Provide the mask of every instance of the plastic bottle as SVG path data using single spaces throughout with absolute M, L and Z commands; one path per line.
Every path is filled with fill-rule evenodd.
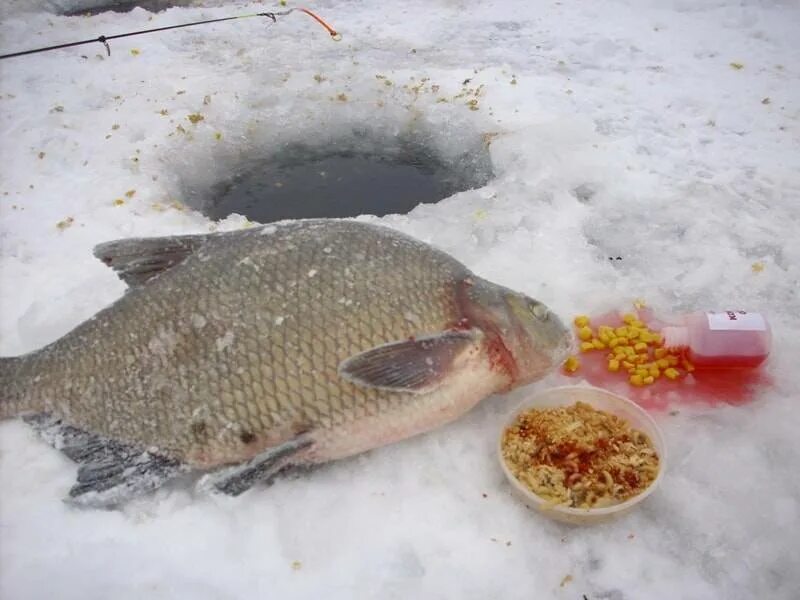
M 692 313 L 684 317 L 684 324 L 680 326 L 667 326 L 662 329 L 665 347 L 672 349 L 686 349 L 689 359 L 696 368 L 752 368 L 761 365 L 769 355 L 771 343 L 771 330 L 764 316 L 758 313 L 742 311 L 729 311 L 713 312 L 709 311 Z

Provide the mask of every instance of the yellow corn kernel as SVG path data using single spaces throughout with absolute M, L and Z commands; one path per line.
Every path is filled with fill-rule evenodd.
M 662 344 L 663 342 L 663 336 L 659 333 L 653 333 L 652 336 L 652 341 L 657 344 Z
M 649 373 L 647 369 L 641 368 L 637 368 L 635 372 L 636 372 L 636 374 L 644 378 L 645 377 L 649 375 Z
M 598 332 L 612 334 L 614 330 L 614 328 L 607 325 L 600 325 L 598 328 Z
M 606 344 L 601 340 L 597 338 L 596 338 L 592 340 L 593 347 L 596 349 L 601 350 L 606 348 Z
M 604 332 L 599 332 L 598 337 L 599 340 L 605 344 L 609 344 L 612 338 L 606 333 Z
M 629 370 L 631 369 L 635 369 L 635 365 L 632 363 L 628 361 L 623 361 L 622 364 L 623 367 Z
M 634 362 L 638 364 L 643 365 L 647 362 L 648 358 L 646 354 L 639 354 L 634 357 Z
M 678 370 L 674 368 L 668 368 L 663 372 L 664 376 L 671 380 L 674 380 L 678 378 L 680 374 Z
M 627 313 L 622 316 L 622 321 L 627 324 L 629 324 L 637 320 L 637 316 L 631 313 Z
M 578 329 L 578 336 L 581 340 L 586 341 L 591 340 L 593 336 L 592 328 L 585 326 Z
M 594 344 L 590 341 L 585 341 L 580 344 L 580 348 L 581 352 L 588 352 L 595 349 Z
M 624 327 L 619 327 L 614 329 L 614 333 L 618 336 L 621 337 L 627 337 L 627 333 L 628 333 L 627 327 L 622 326 Z
M 639 342 L 634 345 L 634 350 L 638 353 L 642 353 L 642 352 L 646 353 L 648 349 L 648 345 L 643 342 Z
M 689 373 L 695 371 L 695 367 L 687 360 L 683 359 L 682 364 L 683 368 Z
M 614 348 L 618 347 L 620 343 L 619 338 L 614 338 L 610 340 L 608 344 L 610 348 Z
M 645 323 L 639 320 L 635 320 L 629 324 L 634 327 L 650 332 Z
M 644 385 L 644 381 L 642 376 L 636 374 L 629 376 L 629 381 L 632 385 L 636 386 L 640 386 Z
M 641 342 L 648 343 L 648 344 L 652 342 L 652 335 L 649 331 L 645 330 L 639 330 L 639 339 Z
M 608 361 L 609 360 L 613 360 L 617 358 L 617 355 L 613 353 L 608 353 L 606 357 Z
M 661 373 L 660 369 L 658 367 L 654 366 L 649 368 L 649 375 L 655 378 L 656 378 L 660 377 Z
M 627 337 L 619 337 L 615 339 L 617 339 L 619 344 L 624 346 L 625 345 L 629 344 L 629 341 Z
M 630 340 L 634 340 L 638 338 L 640 338 L 641 332 L 639 329 L 633 327 L 629 327 L 628 330 L 628 339 Z
M 660 358 L 655 362 L 656 366 L 660 368 L 661 369 L 665 369 L 670 366 L 669 365 L 669 361 L 668 360 L 664 358 Z
M 668 355 L 667 349 L 663 348 L 658 348 L 654 350 L 654 355 L 656 359 L 661 359 Z
M 643 382 L 645 385 L 649 385 L 653 384 L 655 380 L 653 376 L 648 376 L 643 378 Z
M 619 360 L 613 359 L 608 361 L 608 371 L 612 372 L 616 372 L 619 371 L 620 365 L 620 364 Z
M 636 356 L 636 353 L 633 347 L 629 346 L 623 346 L 624 350 L 627 356 L 631 357 L 632 358 Z
M 573 373 L 579 369 L 580 363 L 579 359 L 575 356 L 571 356 L 567 358 L 564 364 L 564 370 L 569 373 Z
M 677 366 L 680 362 L 679 357 L 674 355 L 668 355 L 666 358 L 670 366 Z
M 589 325 L 590 321 L 589 317 L 585 315 L 579 315 L 574 318 L 574 323 L 576 327 L 580 329 Z

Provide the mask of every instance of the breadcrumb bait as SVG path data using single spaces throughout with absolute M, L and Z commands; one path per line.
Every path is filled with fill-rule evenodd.
M 659 458 L 653 444 L 646 434 L 633 428 L 623 418 L 595 409 L 586 403 L 578 402 L 572 406 L 543 409 L 532 409 L 519 414 L 514 423 L 505 430 L 502 442 L 503 457 L 510 470 L 519 481 L 534 493 L 553 505 L 564 505 L 576 508 L 598 508 L 617 504 L 641 493 L 655 480 L 659 469 Z

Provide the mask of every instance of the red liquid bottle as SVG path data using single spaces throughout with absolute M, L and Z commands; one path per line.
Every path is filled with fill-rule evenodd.
M 754 368 L 762 364 L 769 355 L 771 343 L 771 330 L 764 316 L 758 313 L 742 311 L 730 311 L 712 312 L 694 312 L 684 317 L 684 325 L 663 327 L 664 347 L 685 349 L 689 359 L 696 368 Z

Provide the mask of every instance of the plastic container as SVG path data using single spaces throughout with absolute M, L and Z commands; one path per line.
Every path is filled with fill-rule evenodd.
M 600 388 L 588 386 L 566 386 L 549 389 L 536 394 L 519 405 L 503 423 L 498 442 L 498 456 L 501 467 L 516 493 L 529 508 L 536 510 L 548 517 L 558 521 L 574 524 L 592 524 L 614 519 L 627 513 L 651 494 L 660 483 L 667 464 L 666 445 L 661 431 L 651 416 L 635 403 L 623 397 Z M 594 408 L 616 415 L 627 421 L 632 427 L 648 435 L 659 457 L 659 471 L 651 485 L 639 494 L 619 504 L 598 508 L 576 508 L 556 505 L 552 506 L 523 485 L 510 471 L 503 457 L 502 450 L 502 440 L 504 432 L 515 420 L 520 413 L 533 408 L 541 409 L 572 405 L 579 401 L 590 405 Z
M 682 326 L 668 326 L 663 328 L 664 344 L 667 348 L 686 349 L 688 358 L 696 368 L 754 368 L 762 364 L 769 355 L 771 343 L 771 332 L 765 317 L 758 313 L 742 311 L 732 311 L 712 312 L 694 312 L 684 317 Z

